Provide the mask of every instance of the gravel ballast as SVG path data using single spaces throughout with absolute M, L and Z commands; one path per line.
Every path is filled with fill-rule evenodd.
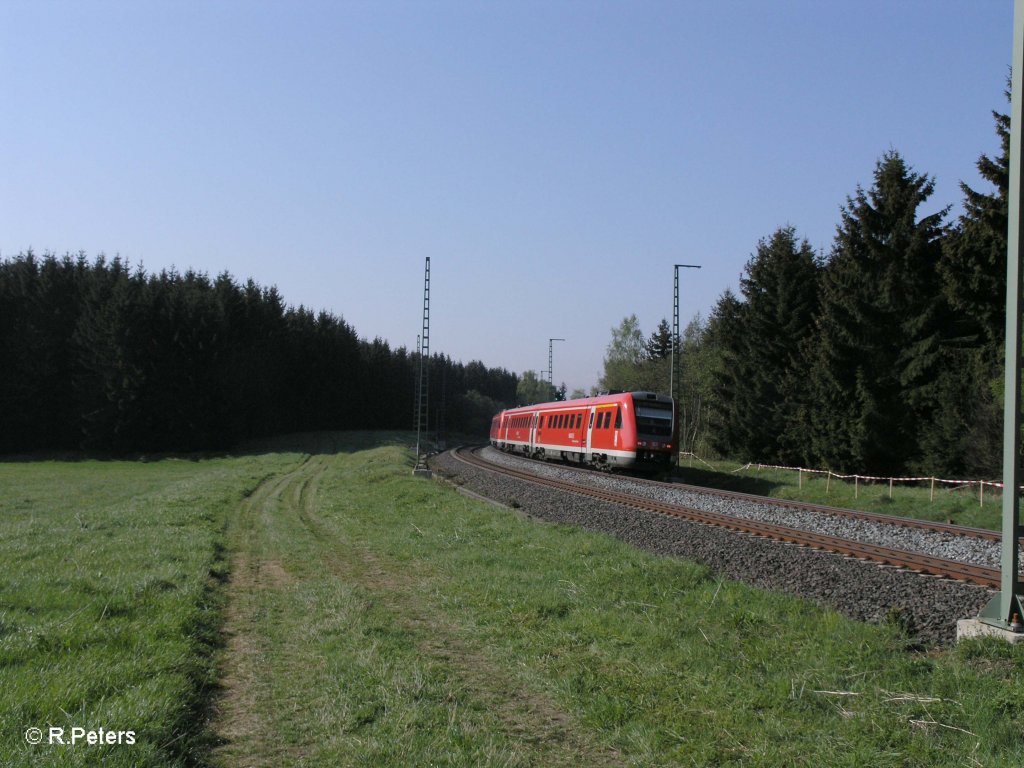
M 697 523 L 590 499 L 578 494 L 550 489 L 466 465 L 446 453 L 431 458 L 431 468 L 454 482 L 484 496 L 548 521 L 577 525 L 609 534 L 649 552 L 677 556 L 704 564 L 719 575 L 765 589 L 782 591 L 821 602 L 856 620 L 879 622 L 893 617 L 920 641 L 946 643 L 954 641 L 957 619 L 974 617 L 994 593 L 983 587 L 923 575 Z M 722 511 L 723 498 L 632 482 L 627 478 L 589 473 L 533 462 L 525 463 L 534 473 L 572 473 L 573 483 L 628 485 L 631 492 L 683 494 L 668 500 L 692 507 L 704 502 L 720 505 L 711 511 Z M 488 461 L 513 462 L 521 469 L 525 461 L 488 448 L 482 454 Z M 763 504 L 765 514 L 795 513 Z M 792 519 L 770 521 L 793 526 Z M 744 506 L 751 503 L 732 500 L 728 504 Z M 877 543 L 907 549 L 907 544 Z M 848 533 L 825 531 L 834 535 L 850 537 Z M 962 539 L 939 534 L 935 538 Z M 865 526 L 864 521 L 852 521 L 855 526 Z M 953 560 L 964 557 L 940 554 Z M 969 545 L 964 551 L 973 558 Z

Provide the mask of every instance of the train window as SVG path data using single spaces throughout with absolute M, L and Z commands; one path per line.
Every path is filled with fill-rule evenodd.
M 589 429 L 593 428 L 594 422 L 594 413 L 592 412 L 591 411 L 590 416 L 588 422 L 588 429 Z
M 576 428 L 580 428 L 581 427 L 583 422 L 583 418 L 582 414 L 576 414 Z
M 621 411 L 620 407 L 617 407 L 616 410 L 615 429 L 622 429 L 622 418 Z
M 637 404 L 636 420 L 638 433 L 652 436 L 667 437 L 672 434 L 672 409 L 670 404 L 656 403 Z

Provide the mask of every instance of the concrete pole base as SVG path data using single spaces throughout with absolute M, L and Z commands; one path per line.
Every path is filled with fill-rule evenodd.
M 988 624 L 978 619 L 962 619 L 957 622 L 957 642 L 967 639 L 979 637 L 995 637 L 1000 638 L 1012 644 L 1024 641 L 1024 633 L 1018 633 Z

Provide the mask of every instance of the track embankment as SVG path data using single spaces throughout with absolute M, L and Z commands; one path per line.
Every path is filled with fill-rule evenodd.
M 617 492 L 605 493 L 603 498 L 594 498 L 593 484 L 605 484 L 608 479 L 593 473 L 593 481 L 574 472 L 561 480 L 572 488 L 538 484 L 521 477 L 503 476 L 480 466 L 468 465 L 450 453 L 434 458 L 434 467 L 470 489 L 548 520 L 600 530 L 654 552 L 681 556 L 707 565 L 720 574 L 760 587 L 785 591 L 825 603 L 854 618 L 867 621 L 894 621 L 924 641 L 948 642 L 954 639 L 957 619 L 975 616 L 991 595 L 983 580 L 992 576 L 983 566 L 971 566 L 971 578 L 983 584 L 958 582 L 896 567 L 883 567 L 856 557 L 868 557 L 866 550 L 847 557 L 828 552 L 823 541 L 817 550 L 792 543 L 782 543 L 764 537 L 773 535 L 737 517 L 728 527 L 716 527 L 692 514 L 690 519 L 674 517 L 639 497 Z M 485 448 L 482 456 L 507 464 L 510 458 Z M 558 470 L 541 464 L 535 471 L 547 476 Z M 929 567 L 923 560 L 916 567 L 919 572 Z M 522 472 L 521 460 L 512 460 Z

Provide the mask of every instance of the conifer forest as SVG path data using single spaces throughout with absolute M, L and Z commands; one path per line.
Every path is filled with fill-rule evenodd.
M 977 190 L 961 182 L 963 212 L 951 222 L 949 210 L 929 207 L 935 179 L 913 169 L 896 150 L 887 151 L 877 162 L 869 189 L 858 187 L 843 205 L 830 251 L 817 253 L 792 225 L 781 227 L 758 243 L 741 276 L 739 296 L 726 289 L 707 318 L 692 321 L 680 341 L 680 401 L 684 449 L 750 461 L 825 468 L 850 472 L 997 475 L 1001 464 L 1009 125 L 1008 116 L 993 112 L 1002 150 L 998 157 L 981 156 L 976 167 L 990 188 Z M 666 387 L 671 334 L 666 320 L 645 340 L 633 315 L 612 332 L 602 385 L 621 387 L 633 382 Z
M 996 475 L 1000 466 L 1009 132 L 1008 116 L 993 112 L 1002 152 L 977 161 L 985 190 L 962 184 L 962 214 L 929 205 L 935 179 L 915 169 L 894 149 L 879 157 L 868 188 L 857 187 L 842 205 L 831 249 L 817 253 L 791 224 L 758 241 L 741 277 L 738 295 L 726 289 L 707 318 L 691 320 L 680 341 L 677 385 L 684 449 L 730 458 L 864 472 Z M 274 288 L 193 272 L 148 274 L 116 258 L 28 253 L 0 263 L 0 453 L 79 449 L 116 452 L 220 450 L 245 439 L 300 430 L 409 428 L 414 422 L 418 353 L 365 339 L 338 316 L 288 306 Z M 485 434 L 492 413 L 523 400 L 529 376 L 434 355 L 430 362 L 431 430 Z M 634 315 L 613 329 L 598 390 L 668 389 L 671 333 L 666 320 L 646 339 Z
M 335 429 L 408 429 L 414 425 L 419 355 L 379 339 L 365 340 L 340 317 L 287 306 L 277 291 L 249 281 L 240 285 L 227 273 L 213 279 L 195 272 L 147 274 L 116 259 L 26 254 L 0 263 L 0 452 L 84 450 L 116 453 L 220 451 L 244 440 L 290 432 Z M 505 369 L 488 369 L 480 362 L 458 363 L 443 355 L 433 355 L 429 365 L 432 430 L 484 433 L 499 403 L 514 400 L 517 377 Z

